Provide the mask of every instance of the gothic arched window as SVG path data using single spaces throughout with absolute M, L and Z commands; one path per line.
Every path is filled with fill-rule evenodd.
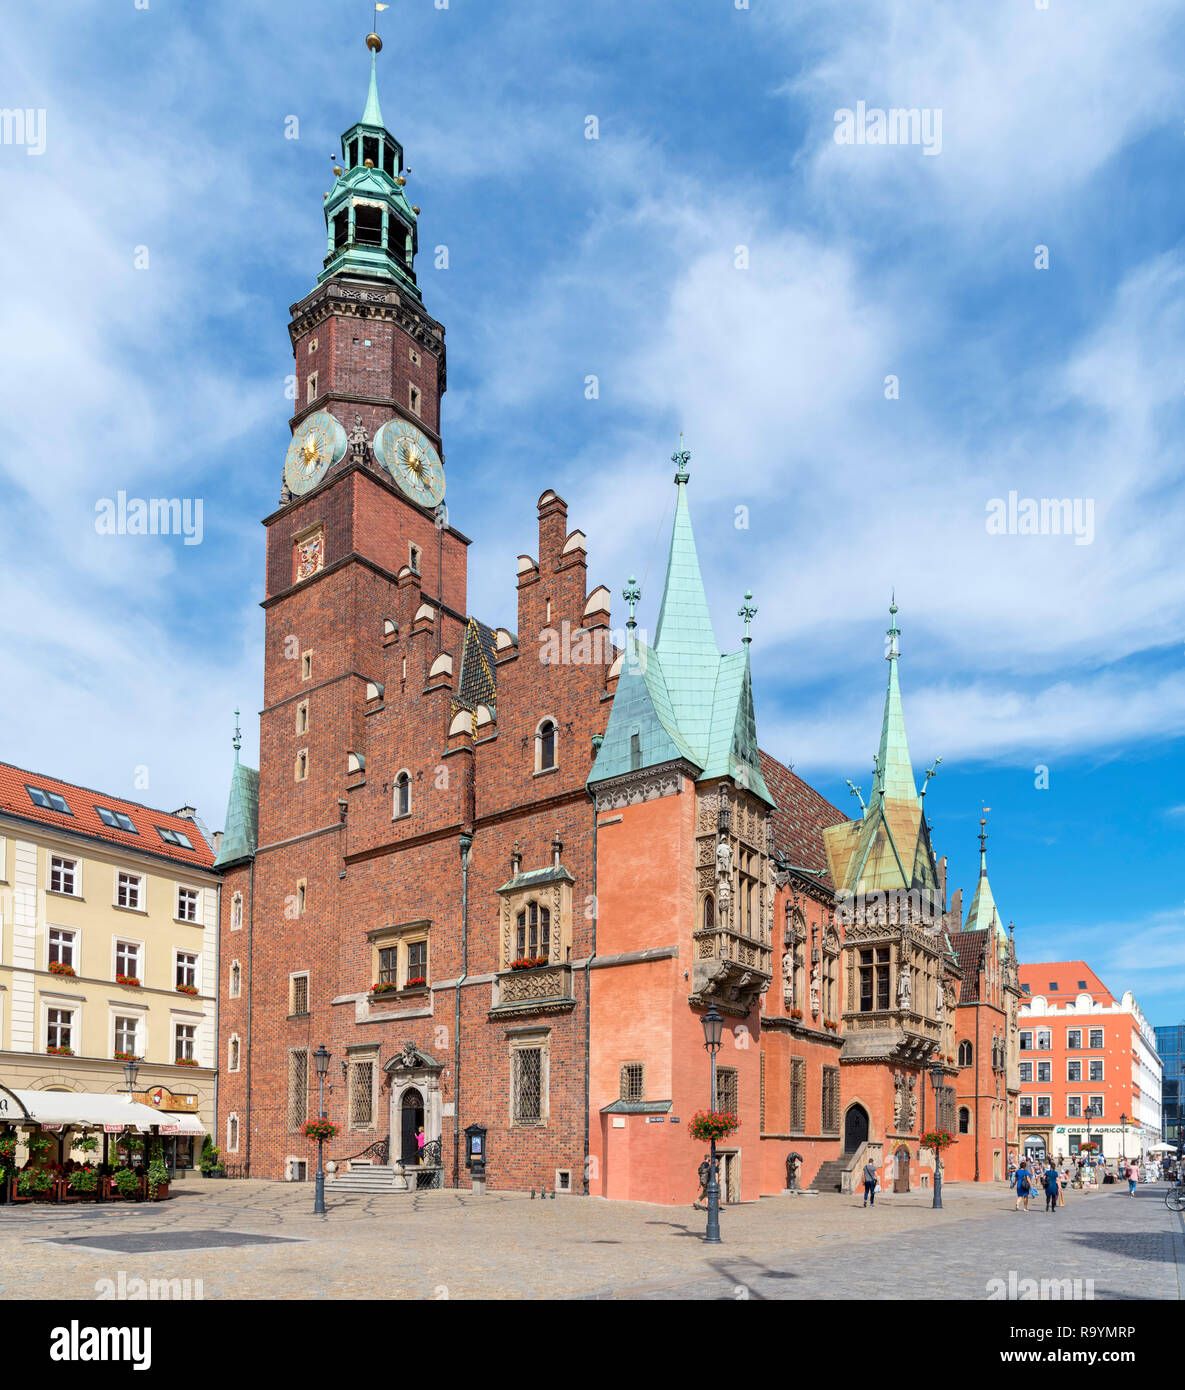
M 965 1040 L 959 1043 L 958 1054 L 958 1064 L 960 1067 L 971 1066 L 973 1059 L 973 1051 L 972 1044 Z
M 961 1107 L 958 1113 L 958 1131 L 961 1135 L 970 1133 L 970 1111 L 965 1107 Z
M 540 723 L 536 736 L 536 772 L 551 770 L 556 766 L 556 743 L 557 727 L 555 721 L 549 718 Z
M 710 893 L 704 896 L 702 911 L 702 929 L 706 931 L 715 929 L 715 903 L 714 896 Z
M 410 815 L 410 774 L 406 771 L 402 771 L 397 776 L 395 786 L 395 806 L 394 813 L 396 817 Z
M 519 959 L 549 958 L 551 942 L 550 934 L 551 916 L 550 911 L 532 900 L 517 916 L 516 948 Z

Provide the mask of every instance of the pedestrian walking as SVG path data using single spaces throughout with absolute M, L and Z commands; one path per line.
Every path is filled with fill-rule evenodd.
M 1031 1187 L 1030 1173 L 1023 1161 L 1017 1172 L 1016 1179 L 1016 1210 L 1023 1210 L 1027 1212 Z
M 1129 1188 L 1129 1196 L 1134 1197 L 1136 1193 L 1136 1187 L 1139 1176 L 1139 1171 L 1137 1166 L 1134 1161 L 1129 1166 L 1127 1170 L 1127 1176 Z
M 421 1165 L 423 1164 L 426 1137 L 424 1128 L 422 1125 L 417 1128 L 416 1136 L 417 1150 L 417 1163 Z
M 699 1194 L 693 1204 L 693 1209 L 701 1210 L 700 1202 L 706 1198 L 710 1177 L 711 1167 L 708 1154 L 705 1154 L 703 1160 L 698 1168 L 698 1178 L 700 1186 Z
M 1046 1212 L 1055 1212 L 1058 1204 L 1059 1188 L 1059 1174 L 1051 1159 L 1049 1165 L 1044 1174 L 1043 1183 L 1046 1200 Z
M 1069 1165 L 1064 1163 L 1059 1175 L 1059 1206 L 1064 1207 L 1065 1203 L 1065 1190 L 1070 1181 Z
M 874 1164 L 870 1158 L 863 1167 L 864 1207 L 875 1206 L 875 1195 L 878 1183 L 877 1172 Z

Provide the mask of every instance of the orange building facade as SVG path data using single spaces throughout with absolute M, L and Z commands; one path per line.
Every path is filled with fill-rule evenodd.
M 1074 1157 L 1090 1142 L 1106 1161 L 1145 1156 L 1160 1141 L 1161 1069 L 1154 1032 L 1129 990 L 1118 1000 L 1084 961 L 1024 964 L 1019 972 L 1023 998 L 1019 1022 L 1020 1107 L 1019 1134 L 1022 1151 L 1027 1157 Z

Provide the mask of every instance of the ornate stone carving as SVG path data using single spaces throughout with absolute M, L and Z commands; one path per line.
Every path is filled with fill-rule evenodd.
M 621 775 L 595 787 L 596 807 L 598 813 L 609 811 L 682 792 L 684 778 L 693 774 L 689 764 L 673 763 Z
M 350 455 L 352 460 L 361 463 L 366 461 L 370 453 L 370 445 L 368 435 L 362 421 L 362 416 L 355 412 L 354 425 L 349 434 L 348 439 Z
M 912 1005 L 912 988 L 910 966 L 904 963 L 900 967 L 897 989 L 897 1001 L 899 1009 L 910 1009 Z
M 810 980 L 810 1003 L 812 1015 L 817 1016 L 820 1010 L 820 963 L 817 959 L 812 962 Z

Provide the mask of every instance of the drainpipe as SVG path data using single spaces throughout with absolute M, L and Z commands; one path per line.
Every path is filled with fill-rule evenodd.
M 461 971 L 455 987 L 454 1036 L 454 1067 L 453 1188 L 459 1188 L 460 1117 L 461 1091 L 461 990 L 468 974 L 468 878 L 469 854 L 473 839 L 471 834 L 463 831 L 459 838 L 461 861 L 461 904 L 462 958 Z
M 254 973 L 253 968 L 253 944 L 255 859 L 252 855 L 249 871 L 248 948 L 248 982 L 247 1005 L 246 1050 L 248 1060 L 246 1082 L 246 1147 L 244 1169 L 246 1176 L 250 1177 L 252 1122 L 252 1085 L 253 1063 L 252 1038 Z
M 596 954 L 596 938 L 599 909 L 597 894 L 597 812 L 595 796 L 590 792 L 593 803 L 592 893 L 593 899 L 592 938 L 591 949 L 586 966 L 585 1013 L 584 1100 L 584 1140 L 583 1195 L 589 1195 L 590 1123 L 591 1000 L 591 973 Z
M 975 1182 L 980 1181 L 979 1166 L 979 1141 L 980 1137 L 979 1124 L 979 1068 L 981 1063 L 980 1050 L 980 1022 L 981 1008 L 977 1005 L 976 1013 L 975 1052 L 974 1056 L 975 1080 L 976 1091 L 974 1096 L 975 1114 L 974 1177 Z M 982 988 L 980 996 L 982 999 Z

